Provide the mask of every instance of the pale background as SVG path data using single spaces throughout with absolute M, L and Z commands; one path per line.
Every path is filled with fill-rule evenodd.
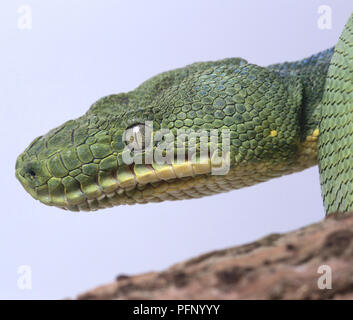
M 335 44 L 353 8 L 353 3 L 348 1 L 273 1 L 161 1 L 53 1 L 37 0 L 19 1 L 7 0 L 0 3 L 0 135 L 1 139 L 0 176 L 0 299 L 49 299 L 73 296 L 85 290 L 113 280 L 119 274 L 131 274 L 166 268 L 172 264 L 207 251 L 245 243 L 274 232 L 284 232 L 321 220 L 324 215 L 320 193 L 318 167 L 245 189 L 197 200 L 119 207 L 91 213 L 67 213 L 59 209 L 45 206 L 30 197 L 15 179 L 14 168 L 17 155 L 25 149 L 32 139 L 65 121 L 82 115 L 94 101 L 104 95 L 131 90 L 152 75 L 197 61 L 239 56 L 259 65 L 303 58 Z M 317 27 L 318 7 L 324 3 L 332 7 L 332 30 L 322 30 Z M 32 269 L 32 290 L 20 290 L 17 285 L 19 265 L 29 265 Z M 17 26 L 19 15 L 18 10 L 21 5 L 29 5 L 32 11 L 33 25 L 32 30 L 20 30 Z

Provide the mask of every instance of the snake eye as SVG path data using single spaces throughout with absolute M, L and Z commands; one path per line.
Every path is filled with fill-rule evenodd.
M 145 146 L 146 129 L 144 124 L 137 124 L 135 125 L 130 127 L 125 130 L 124 137 L 125 144 L 131 149 L 139 150 L 143 150 L 144 149 L 146 145 Z

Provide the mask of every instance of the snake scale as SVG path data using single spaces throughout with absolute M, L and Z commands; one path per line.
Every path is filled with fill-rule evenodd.
M 299 61 L 276 64 L 265 67 L 258 66 L 240 58 L 230 58 L 218 61 L 194 63 L 185 67 L 162 73 L 144 82 L 133 91 L 104 97 L 95 102 L 83 116 L 65 123 L 34 140 L 18 158 L 16 164 L 16 175 L 24 188 L 35 198 L 45 204 L 75 211 L 90 211 L 118 205 L 197 198 L 248 186 L 287 174 L 299 171 L 318 164 L 323 198 L 326 214 L 338 212 L 346 213 L 353 210 L 353 170 L 352 166 L 353 117 L 353 18 L 352 14 L 335 47 L 321 52 Z M 226 151 L 229 169 L 225 174 L 211 174 L 219 164 L 214 156 L 224 150 L 221 138 L 215 145 L 211 143 L 211 135 L 204 135 L 206 143 L 213 146 L 214 154 L 208 151 L 201 162 L 200 138 L 195 140 L 194 161 L 187 154 L 181 159 L 165 163 L 132 161 L 128 164 L 124 159 L 124 153 L 131 154 L 132 148 L 125 149 L 131 141 L 138 147 L 143 160 L 147 158 L 147 149 L 153 153 L 165 142 L 168 147 L 164 151 L 163 156 L 169 150 L 175 151 L 174 155 L 188 146 L 187 138 L 182 144 L 164 139 L 146 145 L 145 140 L 147 129 L 151 130 L 152 138 L 163 129 L 175 137 L 182 128 L 186 134 L 191 132 L 227 129 L 229 143 Z M 146 121 L 152 125 L 147 128 Z

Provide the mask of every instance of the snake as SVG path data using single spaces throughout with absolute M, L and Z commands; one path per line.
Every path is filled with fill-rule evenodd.
M 18 157 L 16 163 L 16 177 L 27 192 L 43 204 L 73 211 L 92 211 L 115 206 L 198 198 L 249 186 L 278 177 L 300 171 L 318 164 L 323 202 L 326 214 L 347 213 L 353 210 L 353 170 L 352 166 L 353 122 L 353 15 L 351 15 L 336 45 L 302 60 L 274 64 L 264 67 L 253 64 L 241 58 L 228 58 L 216 61 L 199 62 L 159 74 L 149 79 L 132 91 L 105 96 L 94 103 L 83 116 L 65 123 L 36 138 Z M 157 151 L 170 161 L 159 162 L 154 159 Z M 225 163 L 227 169 L 221 175 L 216 172 Z M 168 139 L 177 136 L 184 132 L 184 140 Z M 202 134 L 191 139 L 190 133 L 207 132 Z M 206 152 L 201 152 L 201 141 L 207 146 Z M 211 130 L 218 140 L 212 140 Z M 147 141 L 146 136 L 157 138 Z M 135 155 L 141 155 L 138 162 Z M 193 145 L 193 151 L 188 147 Z

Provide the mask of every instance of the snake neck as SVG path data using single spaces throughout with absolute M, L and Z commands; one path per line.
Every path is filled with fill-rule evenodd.
M 307 58 L 298 61 L 281 63 L 268 66 L 270 70 L 278 73 L 282 77 L 284 81 L 290 81 L 291 78 L 299 78 L 303 86 L 300 121 L 301 129 L 301 142 L 305 142 L 309 139 L 311 141 L 313 136 L 314 139 L 319 125 L 321 111 L 320 108 L 320 104 L 324 90 L 325 81 L 327 76 L 328 69 L 334 50 L 334 46 L 332 48 L 322 51 Z
M 299 171 L 317 164 L 319 126 L 321 115 L 321 103 L 326 79 L 330 62 L 334 51 L 334 46 L 332 48 L 322 51 L 307 58 L 297 61 L 270 65 L 267 68 L 279 74 L 285 82 L 291 81 L 292 78 L 299 79 L 303 87 L 302 94 L 302 99 L 300 117 L 300 143 L 297 156 L 291 166 L 292 171 Z

